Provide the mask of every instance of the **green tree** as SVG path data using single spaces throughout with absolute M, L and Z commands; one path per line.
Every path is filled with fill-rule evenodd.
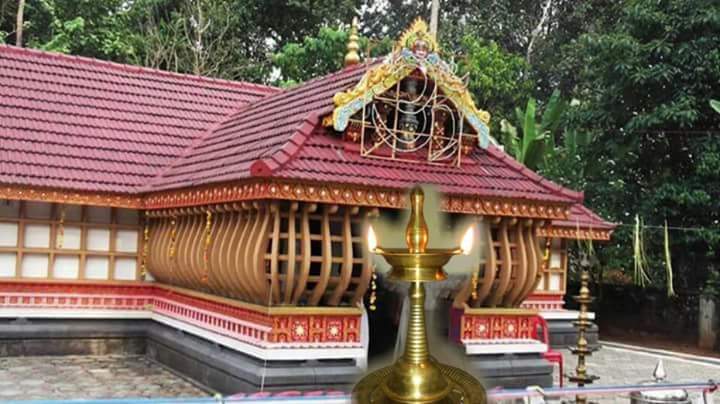
M 468 81 L 468 88 L 472 93 L 479 108 L 490 111 L 493 118 L 491 123 L 494 131 L 498 130 L 500 121 L 512 116 L 514 108 L 529 97 L 533 88 L 533 84 L 526 73 L 528 67 L 523 57 L 503 50 L 496 42 L 480 40 L 467 35 L 462 42 L 462 52 L 463 56 L 458 59 L 458 74 L 462 76 L 467 75 Z
M 555 133 L 558 129 L 566 104 L 560 97 L 560 91 L 555 91 L 550 98 L 539 122 L 536 121 L 536 102 L 535 98 L 530 98 L 524 111 L 519 108 L 515 110 L 517 127 L 505 119 L 501 120 L 501 131 L 503 142 L 507 151 L 518 161 L 533 170 L 537 170 L 545 166 L 548 159 L 555 156 Z M 517 126 L 522 130 L 518 135 Z M 576 136 L 568 137 L 574 140 Z
M 283 46 L 273 57 L 274 66 L 278 68 L 280 74 L 277 80 L 277 85 L 286 86 L 295 84 L 339 70 L 343 67 L 349 33 L 348 29 L 322 27 L 316 36 L 308 36 L 300 43 L 289 43 Z M 389 40 L 371 44 L 367 38 L 361 36 L 359 41 L 361 57 L 366 58 L 366 53 L 370 49 L 370 57 L 382 56 L 390 52 L 392 44 Z
M 707 103 L 707 94 L 720 94 L 720 4 L 710 0 L 696 1 L 691 8 L 682 0 L 639 0 L 628 2 L 610 31 L 586 34 L 569 49 L 582 68 L 575 80 L 574 96 L 581 104 L 570 113 L 569 125 L 577 130 L 594 132 L 597 136 L 582 157 L 593 165 L 587 172 L 587 194 L 591 204 L 617 221 L 628 222 L 637 213 L 650 225 L 661 226 L 666 218 L 671 226 L 696 229 L 672 233 L 672 254 L 678 287 L 697 288 L 707 274 L 707 269 L 720 263 L 720 140 L 715 129 L 720 125 L 720 118 Z M 604 258 L 613 266 L 630 268 L 631 230 L 622 226 L 615 234 L 613 248 L 606 249 Z M 648 257 L 655 281 L 662 286 L 662 234 L 658 231 L 646 235 Z
M 133 45 L 134 33 L 129 29 L 127 17 L 128 3 L 122 0 L 78 0 L 74 1 L 62 0 L 36 0 L 26 2 L 23 43 L 30 47 L 103 59 L 127 62 L 135 52 Z M 2 23 L 7 27 L 10 22 L 6 18 Z M 15 32 L 15 27 L 9 30 L 5 32 Z

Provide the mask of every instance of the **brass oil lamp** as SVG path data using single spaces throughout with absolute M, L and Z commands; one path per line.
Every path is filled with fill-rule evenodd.
M 415 187 L 410 194 L 411 213 L 406 232 L 407 249 L 386 249 L 374 246 L 374 234 L 369 230 L 368 243 L 372 252 L 382 255 L 392 268 L 389 274 L 389 279 L 410 282 L 409 298 L 410 304 L 406 342 L 403 356 L 392 365 L 370 373 L 358 382 L 353 391 L 353 398 L 355 403 L 451 403 L 482 404 L 486 403 L 486 392 L 480 382 L 461 369 L 442 364 L 430 355 L 426 331 L 425 314 L 425 282 L 441 281 L 448 277 L 442 268 L 452 257 L 470 249 L 472 245 L 472 232 L 468 231 L 463 241 L 463 248 L 441 249 L 427 249 L 429 238 L 427 225 L 423 216 L 424 194 L 421 188 Z

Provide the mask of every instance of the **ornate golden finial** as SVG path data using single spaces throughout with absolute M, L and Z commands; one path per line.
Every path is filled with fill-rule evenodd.
M 428 228 L 424 218 L 423 208 L 424 206 L 424 193 L 420 187 L 416 186 L 411 192 L 410 198 L 411 200 L 411 213 L 406 230 L 406 242 L 411 253 L 425 253 L 428 242 Z
M 347 47 L 347 52 L 344 59 L 344 63 L 345 67 L 351 66 L 360 63 L 360 56 L 358 50 L 360 49 L 358 31 L 358 21 L 357 17 L 354 17 L 352 23 L 348 42 Z

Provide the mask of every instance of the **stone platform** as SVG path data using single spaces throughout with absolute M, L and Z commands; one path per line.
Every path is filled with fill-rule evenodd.
M 0 323 L 0 357 L 15 357 L 45 355 L 97 355 L 120 354 L 143 355 L 197 382 L 208 389 L 226 395 L 242 392 L 257 392 L 263 387 L 268 391 L 323 389 L 349 390 L 364 371 L 351 360 L 264 361 L 245 355 L 153 321 L 143 320 L 57 320 L 48 319 L 14 320 L 2 319 Z
M 578 311 L 564 310 L 556 312 L 542 312 L 541 314 L 547 322 L 549 335 L 549 342 L 552 349 L 564 349 L 576 345 L 578 336 L 577 328 L 572 323 L 577 319 Z M 591 346 L 598 346 L 599 328 L 595 323 L 586 331 L 586 338 Z M 593 313 L 590 320 L 594 320 L 594 315 Z

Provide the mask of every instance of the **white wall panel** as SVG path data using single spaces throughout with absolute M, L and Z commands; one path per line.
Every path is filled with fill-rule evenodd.
M 117 280 L 135 280 L 136 278 L 137 261 L 133 258 L 117 258 L 115 262 L 115 266 L 114 277 Z
M 128 252 L 132 253 L 137 252 L 138 244 L 138 230 L 118 230 L 116 233 L 116 242 L 115 246 L 117 252 Z
M 81 228 L 77 227 L 69 226 L 64 226 L 64 232 L 62 246 L 57 247 L 63 249 L 68 249 L 77 250 L 81 248 Z
M 94 251 L 108 251 L 110 246 L 110 230 L 106 229 L 90 228 L 87 235 L 87 249 Z
M 24 242 L 24 246 L 32 248 L 50 248 L 50 224 L 25 224 Z
M 556 273 L 550 273 L 550 277 L 549 288 L 550 291 L 561 291 L 562 289 L 562 274 Z
M 17 244 L 18 223 L 0 222 L 0 246 L 5 247 L 17 247 L 18 243 Z
M 53 278 L 70 279 L 77 279 L 79 275 L 79 256 L 71 256 L 59 255 L 55 257 L 55 261 L 53 269 Z
M 550 260 L 549 267 L 552 268 L 561 268 L 562 264 L 562 256 L 560 252 L 558 251 L 552 251 L 550 255 Z
M 26 254 L 22 256 L 21 271 L 22 277 L 39 278 L 46 278 L 48 275 L 48 254 Z
M 16 253 L 0 253 L 0 277 L 14 277 L 16 268 Z
M 85 278 L 90 279 L 108 279 L 109 275 L 109 257 L 87 257 L 86 259 Z

